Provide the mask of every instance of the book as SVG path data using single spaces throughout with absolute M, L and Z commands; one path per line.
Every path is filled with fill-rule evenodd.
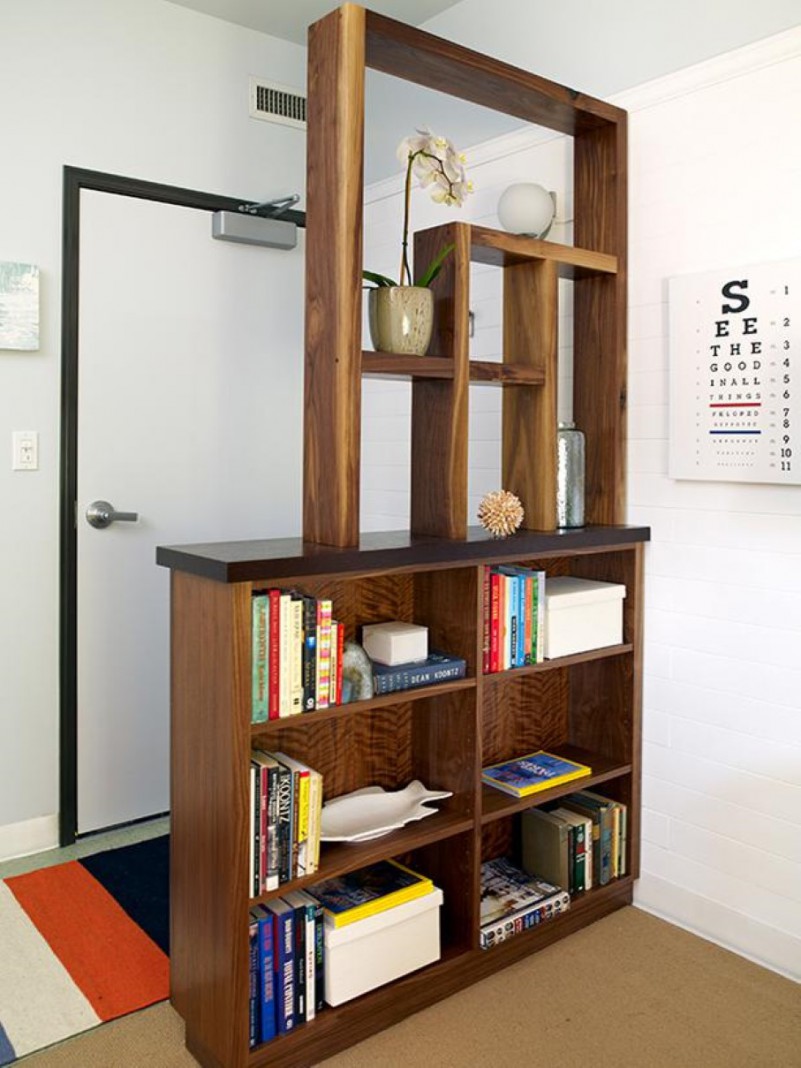
M 491 568 L 486 564 L 483 569 L 482 590 L 482 674 L 490 673 L 490 653 L 491 639 L 490 635 L 491 621 Z
M 466 673 L 466 663 L 464 659 L 432 650 L 426 660 L 391 666 L 373 662 L 374 693 L 378 695 L 434 684 L 445 681 L 464 677 Z
M 315 1018 L 317 1010 L 316 981 L 316 915 L 320 905 L 310 894 L 302 890 L 286 892 L 284 898 L 295 910 L 296 938 L 296 947 L 301 947 L 301 954 L 296 972 L 302 971 L 302 985 L 303 997 L 302 1019 L 307 1022 Z M 298 938 L 298 928 L 302 929 L 302 938 Z
M 564 807 L 557 807 L 549 810 L 552 815 L 558 816 L 572 824 L 574 831 L 574 839 L 573 848 L 575 867 L 575 886 L 570 888 L 578 892 L 590 889 L 592 884 L 591 875 L 591 859 L 592 821 L 588 818 L 581 815 Z
M 494 673 L 500 670 L 499 655 L 500 629 L 500 575 L 493 569 L 490 574 L 490 672 Z
M 523 797 L 591 774 L 591 767 L 543 751 L 538 751 L 515 759 L 491 765 L 482 769 L 482 780 L 489 785 L 518 797 Z
M 292 880 L 294 795 L 291 769 L 276 760 L 277 771 L 276 810 L 276 831 L 277 839 L 279 884 Z M 274 753 L 266 754 L 275 759 Z
M 532 809 L 521 813 L 521 847 L 522 867 L 529 875 L 538 875 L 562 889 L 571 889 L 570 868 L 570 848 L 571 844 L 569 832 L 572 826 L 569 822 L 553 813 L 537 809 Z
M 260 1037 L 259 954 L 258 923 L 251 910 L 248 928 L 249 960 L 249 1029 L 248 1033 L 249 1049 L 253 1048 L 261 1041 Z
M 565 796 L 560 803 L 565 807 L 588 817 L 592 820 L 593 862 L 592 878 L 596 886 L 606 885 L 612 877 L 612 811 L 610 803 L 604 798 L 588 796 L 586 791 Z
M 285 591 L 279 591 L 279 718 L 285 718 L 291 714 L 292 646 L 291 594 Z
M 323 798 L 323 775 L 314 769 L 310 769 L 309 802 L 309 832 L 308 865 L 307 874 L 315 874 L 319 867 L 321 843 L 321 829 Z
M 269 710 L 269 719 L 279 718 L 280 712 L 280 591 L 276 589 L 270 589 L 268 593 L 269 607 L 268 656 L 269 661 L 268 682 Z
M 498 858 L 483 863 L 481 870 L 480 943 L 482 948 L 487 948 L 569 908 L 569 894 L 564 890 L 542 878 L 532 876 L 518 868 L 506 858 Z
M 328 925 L 338 928 L 432 892 L 434 888 L 432 880 L 392 860 L 380 862 L 309 887 L 308 892 L 322 904 L 325 911 L 325 920 Z
M 310 767 L 282 752 L 278 751 L 272 754 L 279 763 L 290 770 L 292 777 L 292 786 L 294 802 L 293 818 L 292 822 L 293 840 L 292 852 L 293 856 L 292 878 L 301 877 L 309 873 L 307 869 L 309 846 L 309 805 Z
M 316 651 L 317 629 L 317 604 L 316 599 L 309 595 L 303 595 L 303 650 L 302 661 L 303 683 L 303 711 L 314 711 L 316 699 Z
M 269 659 L 268 651 L 269 601 L 267 593 L 255 593 L 252 598 L 252 698 L 251 719 L 253 723 L 265 722 L 269 717 L 268 676 Z
M 290 715 L 300 714 L 303 710 L 303 616 L 304 606 L 301 594 L 293 592 L 290 599 L 289 610 L 290 639 L 289 656 L 290 663 L 289 710 Z
M 262 830 L 262 838 L 260 854 L 262 859 L 260 867 L 261 877 L 261 892 L 276 890 L 279 885 L 280 869 L 279 816 L 279 764 L 272 755 L 260 750 L 252 750 L 251 760 L 259 767 L 261 776 Z
M 337 621 L 332 619 L 331 626 L 330 658 L 329 675 L 329 705 L 336 705 L 336 679 L 338 670 L 339 640 L 340 625 Z
M 258 1042 L 263 1043 L 275 1037 L 277 1028 L 275 974 L 275 919 L 273 913 L 264 905 L 254 906 L 250 913 L 257 926 L 257 998 Z
M 280 898 L 268 902 L 263 908 L 273 915 L 272 931 L 273 935 L 274 981 L 276 1032 L 283 1034 L 293 1029 L 296 1023 L 295 1010 L 295 984 L 294 961 L 295 944 L 294 921 L 294 909 Z
M 330 704 L 330 673 L 332 605 L 331 599 L 320 599 L 317 604 L 316 679 L 316 709 L 327 709 Z
M 253 751 L 251 757 L 251 772 L 253 783 L 253 791 L 251 795 L 251 802 L 253 807 L 251 848 L 253 852 L 252 881 L 252 896 L 258 896 L 262 891 L 266 874 L 267 858 L 267 777 L 263 773 Z

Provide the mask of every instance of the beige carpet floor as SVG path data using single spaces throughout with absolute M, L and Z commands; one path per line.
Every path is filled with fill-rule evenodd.
M 627 908 L 324 1062 L 326 1068 L 547 1068 L 801 1068 L 801 986 L 635 908 Z M 191 1068 L 196 1062 L 183 1048 L 183 1024 L 167 1003 L 113 1022 L 24 1060 L 24 1068 Z

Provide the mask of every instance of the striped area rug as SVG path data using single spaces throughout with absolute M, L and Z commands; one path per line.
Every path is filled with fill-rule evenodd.
M 164 836 L 0 881 L 0 1065 L 6 1065 L 31 1052 L 168 997 L 169 905 L 168 837 Z

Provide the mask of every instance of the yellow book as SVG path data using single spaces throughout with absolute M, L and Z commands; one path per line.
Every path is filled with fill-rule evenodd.
M 375 864 L 309 887 L 308 892 L 324 905 L 325 920 L 328 925 L 338 928 L 384 911 L 433 891 L 434 887 L 430 878 L 415 872 L 394 861 L 381 861 Z

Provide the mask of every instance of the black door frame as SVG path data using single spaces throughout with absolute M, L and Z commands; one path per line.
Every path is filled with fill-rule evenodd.
M 254 201 L 220 196 L 173 186 L 69 166 L 63 169 L 60 473 L 60 525 L 59 694 L 60 720 L 59 837 L 61 846 L 72 844 L 77 837 L 77 505 L 80 240 L 80 196 L 83 189 L 213 212 L 222 210 L 240 211 Z M 281 213 L 281 219 L 305 226 L 305 212 L 286 210 Z

